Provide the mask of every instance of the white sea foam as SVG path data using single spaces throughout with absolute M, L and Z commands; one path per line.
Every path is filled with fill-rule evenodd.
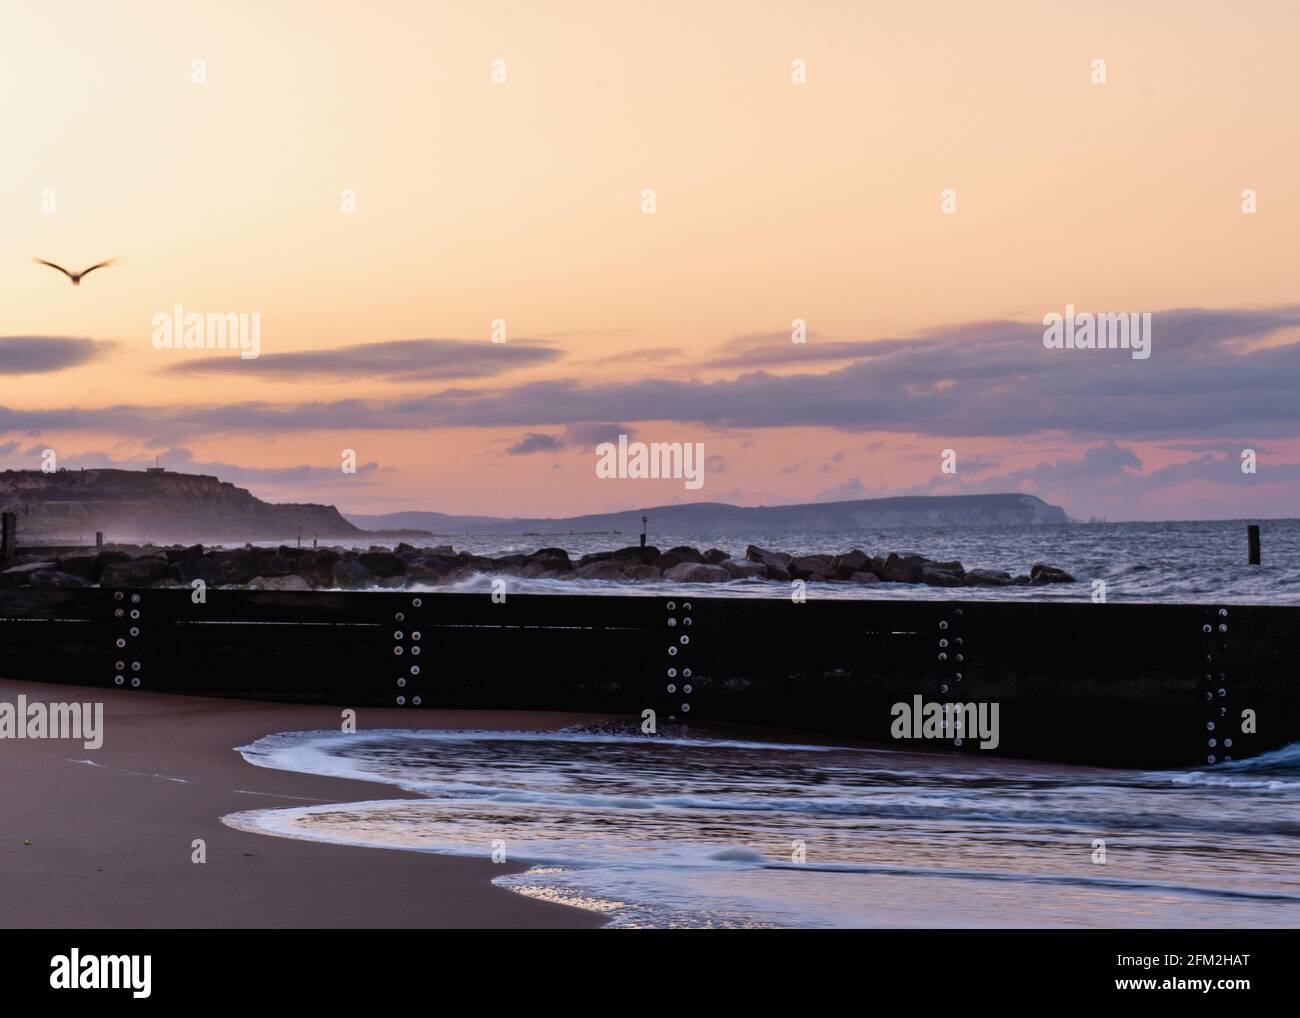
M 1271 792 L 1286 792 L 1300 789 L 1300 742 L 1256 756 L 1192 771 L 1174 774 L 1170 778 L 1175 784 L 1212 786 L 1245 790 L 1261 790 Z
M 489 857 L 493 843 L 505 842 L 510 860 L 534 863 L 529 871 L 496 879 L 519 893 L 596 908 L 622 926 L 879 925 L 1039 925 L 1113 923 L 1111 908 L 1128 925 L 1297 925 L 1300 919 L 1300 823 L 1292 787 L 1260 794 L 1157 775 L 996 761 L 975 768 L 938 756 L 691 736 L 650 738 L 629 732 L 579 730 L 552 732 L 391 731 L 282 733 L 241 748 L 246 760 L 260 766 L 372 781 L 403 789 L 411 798 L 242 812 L 225 821 L 244 830 L 339 843 Z M 1238 779 L 1281 781 L 1300 749 L 1292 746 Z M 1092 863 L 1093 839 L 1105 838 L 1110 856 L 1105 867 Z

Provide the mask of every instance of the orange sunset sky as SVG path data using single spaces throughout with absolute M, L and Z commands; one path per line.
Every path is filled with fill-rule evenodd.
M 217 474 L 272 500 L 331 501 L 345 511 L 565 515 L 692 500 L 764 504 L 909 493 L 1032 491 L 1079 517 L 1164 518 L 1300 515 L 1300 231 L 1299 4 L 1276 2 L 749 3 L 5 3 L 0 43 L 0 467 L 36 469 L 46 447 L 67 467 L 151 463 Z M 639 440 L 704 442 L 706 482 L 597 480 L 594 444 L 621 431 Z M 192 311 L 261 313 L 261 357 L 154 348 L 152 317 L 179 304 Z M 1152 355 L 1043 348 L 1042 317 L 1070 304 L 1083 311 L 1153 313 Z M 76 269 L 118 256 L 75 288 L 33 255 Z M 358 473 L 340 471 L 342 449 L 356 450 Z M 957 474 L 940 473 L 941 450 L 956 452 Z M 791 343 L 792 320 L 807 321 L 807 343 Z M 1246 448 L 1257 452 L 1258 473 L 1239 469 Z M 489 341 L 498 318 L 508 341 Z

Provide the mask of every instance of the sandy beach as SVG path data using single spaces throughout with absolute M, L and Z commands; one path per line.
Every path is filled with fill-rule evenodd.
M 221 816 L 241 810 L 402 797 L 401 790 L 361 782 L 264 769 L 247 764 L 233 749 L 274 732 L 339 728 L 340 708 L 272 704 L 0 680 L 0 701 L 103 702 L 104 742 L 98 750 L 85 749 L 80 741 L 0 739 L 0 785 L 5 791 L 0 817 L 0 863 L 8 879 L 0 904 L 0 926 L 7 928 L 336 928 L 429 927 L 590 928 L 605 922 L 595 913 L 530 899 L 491 885 L 491 878 L 527 867 L 467 858 L 323 844 L 244 833 L 222 824 Z M 366 709 L 358 712 L 358 729 L 433 728 L 551 729 L 597 718 L 579 715 Z M 206 863 L 191 862 L 194 839 L 206 841 Z

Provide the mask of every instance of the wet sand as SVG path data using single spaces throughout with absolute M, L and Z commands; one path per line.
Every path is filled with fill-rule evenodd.
M 249 765 L 233 749 L 273 732 L 340 728 L 340 708 L 285 705 L 0 680 L 0 702 L 39 701 L 104 703 L 103 746 L 86 750 L 80 741 L 0 739 L 0 864 L 6 888 L 0 898 L 0 928 L 442 927 L 577 928 L 601 926 L 605 920 L 592 912 L 527 898 L 491 885 L 492 878 L 527 866 L 429 854 L 331 845 L 248 834 L 221 824 L 220 816 L 242 810 L 403 797 L 402 790 L 357 781 L 270 770 Z M 543 730 L 594 720 L 599 716 L 523 712 L 413 711 L 365 708 L 357 712 L 357 728 L 481 728 Z M 206 863 L 191 862 L 195 838 L 206 842 Z

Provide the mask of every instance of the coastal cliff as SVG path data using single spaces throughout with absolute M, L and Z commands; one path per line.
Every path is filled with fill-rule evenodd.
M 258 499 L 247 490 L 208 475 L 177 473 L 161 470 L 84 469 L 80 470 L 0 472 L 0 510 L 17 512 L 21 543 L 90 542 L 98 530 L 110 542 L 262 541 L 295 539 L 300 533 L 304 540 L 350 537 L 362 533 L 332 506 L 315 504 L 273 504 Z

